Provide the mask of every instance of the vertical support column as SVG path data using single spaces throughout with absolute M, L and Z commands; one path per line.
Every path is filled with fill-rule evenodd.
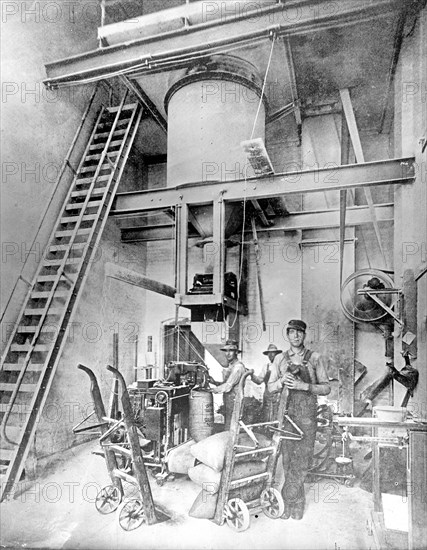
M 408 466 L 408 489 L 409 519 L 408 546 L 409 550 L 414 550 L 425 546 L 426 536 L 426 530 L 425 519 L 427 512 L 427 504 L 425 496 L 425 491 L 427 483 L 427 436 L 426 432 L 411 430 L 409 431 Z
M 218 299 L 222 302 L 222 298 L 224 294 L 224 278 L 225 256 L 225 206 L 222 194 L 213 204 L 213 241 L 216 247 L 216 252 L 213 265 L 213 294 L 218 295 Z
M 175 210 L 175 267 L 175 284 L 177 295 L 185 295 L 187 291 L 188 259 L 188 204 L 177 204 Z

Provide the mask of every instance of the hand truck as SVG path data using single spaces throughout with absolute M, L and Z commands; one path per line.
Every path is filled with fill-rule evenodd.
M 168 519 L 167 515 L 155 508 L 141 449 L 137 429 L 135 424 L 132 406 L 123 376 L 118 370 L 111 366 L 106 367 L 119 381 L 121 388 L 121 400 L 123 411 L 123 417 L 117 420 L 106 417 L 104 406 L 96 377 L 92 370 L 80 363 L 77 367 L 87 373 L 91 381 L 91 392 L 94 403 L 96 417 L 102 434 L 99 440 L 105 457 L 108 472 L 112 483 L 100 489 L 95 500 L 95 508 L 102 514 L 108 514 L 117 510 L 119 524 L 124 530 L 129 531 L 136 529 L 145 522 L 149 525 Z M 123 481 L 135 486 L 140 496 L 136 498 L 133 492 L 130 498 L 124 499 Z M 118 438 L 113 435 L 124 429 L 125 437 L 125 443 L 116 442 Z M 118 468 L 117 456 L 126 458 L 124 468 Z M 77 429 L 81 423 L 72 430 L 76 433 L 83 431 Z
M 242 377 L 239 384 L 239 391 L 236 397 L 230 428 L 230 438 L 225 457 L 224 466 L 221 476 L 220 487 L 213 521 L 219 525 L 226 522 L 230 528 L 240 532 L 250 528 L 250 514 L 254 515 L 262 511 L 266 516 L 272 519 L 280 518 L 284 511 L 284 503 L 281 493 L 273 486 L 282 439 L 302 439 L 303 433 L 295 423 L 286 415 L 296 432 L 283 430 L 283 421 L 273 421 L 246 425 L 242 420 L 244 391 L 246 380 L 253 375 L 253 371 L 248 371 Z M 236 462 L 243 458 L 260 458 L 267 462 L 266 472 L 234 480 L 233 475 Z M 271 444 L 266 447 L 261 447 L 253 428 L 266 429 L 273 432 Z M 246 501 L 236 495 L 241 489 L 253 486 L 256 497 Z M 240 433 L 246 433 L 252 442 L 253 446 L 239 444 L 239 437 Z

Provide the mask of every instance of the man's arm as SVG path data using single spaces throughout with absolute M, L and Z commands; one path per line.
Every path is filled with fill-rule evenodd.
M 262 384 L 265 380 L 265 379 L 267 372 L 267 365 L 263 365 L 263 366 L 259 375 L 252 374 L 252 380 L 254 383 L 258 385 Z
M 215 388 L 211 389 L 213 393 L 226 393 L 230 391 L 236 384 L 238 384 L 245 369 L 242 363 L 235 365 L 231 368 L 230 373 L 226 381 Z
M 331 392 L 331 388 L 329 383 L 329 379 L 327 375 L 326 364 L 326 359 L 321 355 L 317 355 L 312 358 L 312 363 L 315 369 L 316 374 L 317 382 L 316 384 L 309 384 L 308 391 L 316 395 L 327 395 Z
M 283 386 L 283 382 L 281 376 L 281 372 L 280 368 L 282 356 L 282 354 L 276 356 L 272 365 L 271 364 L 270 372 L 271 372 L 268 384 L 267 383 L 268 391 L 271 393 L 276 392 L 281 390 Z

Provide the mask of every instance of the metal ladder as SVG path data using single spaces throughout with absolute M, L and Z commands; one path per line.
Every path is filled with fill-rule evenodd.
M 74 172 L 73 180 L 25 301 L 2 358 L 0 376 L 0 501 L 13 496 L 20 478 L 62 351 L 66 342 L 67 329 L 77 306 L 90 267 L 90 263 L 96 252 L 110 209 L 143 114 L 143 110 L 139 103 L 126 103 L 127 92 L 117 107 L 102 107 L 97 118 L 78 167 Z

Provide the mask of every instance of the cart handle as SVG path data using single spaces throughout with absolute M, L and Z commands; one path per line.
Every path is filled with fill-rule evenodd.
M 89 376 L 91 384 L 91 388 L 90 389 L 92 396 L 94 404 L 94 409 L 99 423 L 103 423 L 103 417 L 105 417 L 105 408 L 103 402 L 102 396 L 100 391 L 97 379 L 93 371 L 89 368 L 82 364 L 78 364 L 77 368 L 85 372 Z

